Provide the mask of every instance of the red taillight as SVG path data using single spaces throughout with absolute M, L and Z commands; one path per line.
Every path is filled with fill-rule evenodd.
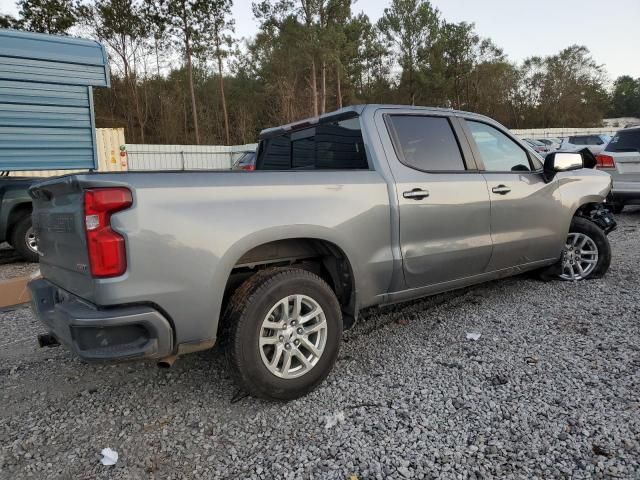
M 85 189 L 84 200 L 85 226 L 91 274 L 95 277 L 112 277 L 122 275 L 126 270 L 126 260 L 125 241 L 123 237 L 111 229 L 110 220 L 112 214 L 132 206 L 132 194 L 128 189 L 120 187 Z
M 613 157 L 609 155 L 602 154 L 598 154 L 597 156 L 596 154 L 596 166 L 600 168 L 615 168 L 615 162 Z
M 246 164 L 248 165 L 243 165 L 239 168 L 242 170 L 249 171 L 254 171 L 255 169 L 255 165 L 251 164 Z

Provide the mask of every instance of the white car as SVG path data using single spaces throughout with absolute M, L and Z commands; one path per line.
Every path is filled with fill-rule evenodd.
M 596 155 L 602 151 L 611 138 L 609 135 L 601 134 L 592 134 L 588 135 L 575 135 L 564 138 L 559 150 L 566 151 L 572 151 L 579 150 L 586 147 L 595 155 Z
M 544 137 L 546 138 L 536 138 L 535 140 L 542 143 L 548 147 L 551 151 L 554 151 L 559 149 L 562 142 L 562 140 L 558 138 Z

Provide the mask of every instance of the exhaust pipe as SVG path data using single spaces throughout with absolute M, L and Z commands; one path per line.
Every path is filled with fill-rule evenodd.
M 60 345 L 59 341 L 52 335 L 50 334 L 39 334 L 37 337 L 39 347 L 55 347 Z
M 157 362 L 157 366 L 160 368 L 168 369 L 169 368 L 174 364 L 177 359 L 177 355 L 174 354 L 163 358 L 161 359 Z

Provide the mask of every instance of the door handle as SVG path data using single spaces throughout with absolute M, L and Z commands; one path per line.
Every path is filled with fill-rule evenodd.
M 419 189 L 421 188 L 415 188 L 410 191 L 407 191 L 403 192 L 403 197 L 407 199 L 420 200 L 425 198 L 429 196 L 429 192 L 425 190 Z
M 492 188 L 492 192 L 498 194 L 504 195 L 510 192 L 511 190 L 510 188 L 504 185 L 499 185 Z

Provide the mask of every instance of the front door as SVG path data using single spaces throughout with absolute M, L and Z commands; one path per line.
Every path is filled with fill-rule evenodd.
M 491 232 L 493 243 L 493 252 L 487 271 L 493 271 L 559 257 L 564 243 L 565 213 L 560 200 L 556 180 L 546 184 L 542 175 L 542 164 L 532 153 L 527 151 L 506 133 L 493 126 L 483 122 L 467 119 L 466 126 L 479 167 L 483 169 L 483 173 L 488 185 L 491 202 Z
M 443 283 L 476 275 L 484 272 L 491 256 L 490 217 L 490 206 L 486 180 L 463 151 L 470 152 L 466 143 L 461 143 L 459 136 L 465 137 L 455 118 L 409 114 L 388 114 L 385 121 L 397 158 L 390 158 L 389 162 L 396 184 L 400 223 L 399 227 L 404 276 L 408 289 Z

